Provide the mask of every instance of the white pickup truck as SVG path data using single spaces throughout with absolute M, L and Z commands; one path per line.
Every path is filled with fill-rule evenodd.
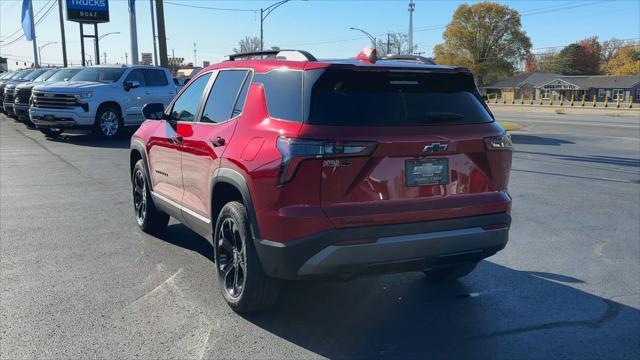
M 166 106 L 176 94 L 176 87 L 171 74 L 167 69 L 148 66 L 96 66 L 85 68 L 74 76 L 67 82 L 33 87 L 29 114 L 30 118 L 37 128 L 47 136 L 54 137 L 70 129 L 90 130 L 104 137 L 115 137 L 124 126 L 137 126 L 143 121 L 141 108 L 148 103 L 161 103 Z

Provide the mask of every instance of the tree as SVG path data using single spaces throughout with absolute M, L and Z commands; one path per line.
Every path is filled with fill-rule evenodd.
M 592 75 L 600 73 L 602 53 L 602 47 L 596 37 L 591 37 L 569 45 L 563 48 L 557 55 L 555 59 L 555 72 L 565 75 Z
M 234 48 L 233 51 L 235 53 L 242 53 L 255 52 L 260 51 L 260 39 L 257 37 L 252 37 L 246 36 L 245 38 L 240 40 L 238 44 L 238 48 Z
M 522 28 L 519 12 L 501 4 L 490 2 L 482 2 L 471 5 L 467 4 L 460 5 L 455 12 L 451 21 L 447 26 L 443 34 L 444 43 L 436 45 L 433 51 L 438 64 L 456 65 L 469 67 L 474 73 L 479 83 L 483 84 L 498 78 L 512 75 L 517 67 L 526 57 L 529 53 L 531 48 L 531 42 Z
M 624 41 L 616 38 L 611 38 L 611 39 L 604 41 L 601 46 L 602 47 L 601 56 L 602 62 L 605 66 L 613 57 L 617 51 L 620 47 L 624 46 Z
M 383 57 L 387 55 L 402 55 L 413 54 L 417 53 L 418 47 L 414 43 L 413 49 L 410 49 L 409 46 L 408 35 L 404 33 L 395 32 L 393 33 L 388 33 L 388 36 L 383 39 L 377 39 L 376 46 L 377 53 L 379 57 Z
M 629 44 L 619 48 L 610 60 L 605 66 L 606 72 L 611 75 L 640 75 L 640 46 L 633 44 Z

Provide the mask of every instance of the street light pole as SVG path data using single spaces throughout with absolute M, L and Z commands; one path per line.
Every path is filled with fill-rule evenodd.
M 353 27 L 351 27 L 348 29 L 359 31 L 366 35 L 371 41 L 374 49 L 375 48 L 376 48 L 377 43 L 377 39 L 372 35 L 366 31 L 362 29 Z
M 291 0 L 282 0 L 280 1 L 275 3 L 265 8 L 261 8 L 260 11 L 260 51 L 264 51 L 264 37 L 263 24 L 265 20 L 269 15 L 272 12 L 277 8 L 282 5 L 290 1 Z
M 59 43 L 57 42 L 48 42 L 38 47 L 38 56 L 40 60 L 41 63 L 42 61 L 42 59 L 41 50 L 47 46 Z

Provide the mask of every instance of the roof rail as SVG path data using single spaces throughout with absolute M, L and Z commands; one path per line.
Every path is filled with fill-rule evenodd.
M 284 60 L 297 61 L 318 61 L 315 57 L 308 52 L 303 50 L 268 50 L 264 51 L 260 51 L 241 53 L 236 54 L 228 55 L 226 61 L 235 61 L 239 59 L 245 58 L 264 57 L 272 58 Z
M 430 65 L 436 65 L 434 61 L 432 59 L 421 56 L 415 55 L 389 55 L 379 60 L 393 60 L 411 62 Z

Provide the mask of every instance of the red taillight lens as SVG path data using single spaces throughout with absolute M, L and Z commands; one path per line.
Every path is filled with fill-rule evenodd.
M 490 137 L 484 139 L 486 150 L 512 150 L 513 146 L 510 134 L 504 134 L 500 136 Z
M 277 147 L 282 156 L 279 180 L 278 184 L 283 184 L 291 180 L 299 163 L 308 159 L 322 159 L 340 157 L 350 157 L 369 156 L 375 149 L 378 143 L 372 142 L 348 141 L 314 140 L 310 139 L 296 139 L 282 136 L 277 139 Z

